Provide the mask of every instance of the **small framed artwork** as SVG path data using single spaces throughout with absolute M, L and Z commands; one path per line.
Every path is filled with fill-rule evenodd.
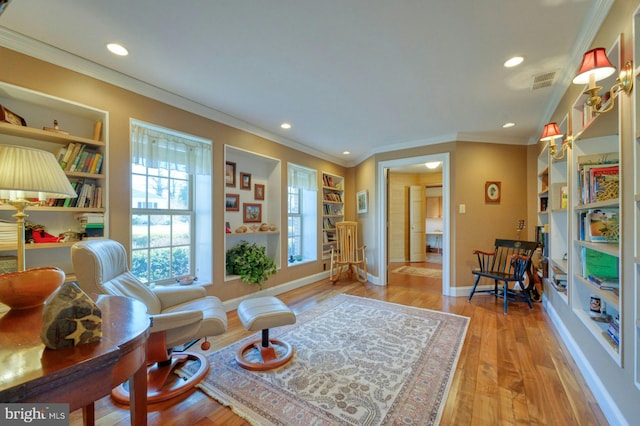
M 248 223 L 256 222 L 258 223 L 262 222 L 262 204 L 247 203 L 243 203 L 243 222 Z
M 359 214 L 363 213 L 367 213 L 368 209 L 368 194 L 366 190 L 362 190 L 362 191 L 357 192 L 356 197 L 357 213 Z
M 236 163 L 234 162 L 227 161 L 226 163 L 225 174 L 225 182 L 227 187 L 235 187 L 236 185 Z
M 251 188 L 251 174 L 243 172 L 240 172 L 240 189 L 246 190 L 250 190 Z
M 240 197 L 239 194 L 231 194 L 227 193 L 226 196 L 225 204 L 226 208 L 226 211 L 239 211 L 239 201 Z
M 4 107 L 4 106 L 0 105 L 0 121 L 20 126 L 26 126 L 26 121 L 21 117 Z
M 501 182 L 497 181 L 487 181 L 485 184 L 485 202 L 493 202 L 495 203 L 500 202 L 501 196 Z
M 254 199 L 257 200 L 264 200 L 265 198 L 265 185 L 263 184 L 257 184 L 257 182 L 254 186 Z

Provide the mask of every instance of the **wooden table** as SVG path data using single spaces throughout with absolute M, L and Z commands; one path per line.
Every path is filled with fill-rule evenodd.
M 71 411 L 82 408 L 85 424 L 94 424 L 94 401 L 109 394 L 114 387 L 129 379 L 132 391 L 130 408 L 132 425 L 146 425 L 146 344 L 149 333 L 149 321 L 144 303 L 124 297 L 100 295 L 96 300 L 102 312 L 103 324 L 103 337 L 99 343 L 86 344 L 59 350 L 52 350 L 45 347 L 40 338 L 42 322 L 42 306 L 25 310 L 11 310 L 0 314 L 0 402 L 68 403 Z

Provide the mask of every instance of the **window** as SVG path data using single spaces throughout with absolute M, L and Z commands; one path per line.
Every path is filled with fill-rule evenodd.
M 293 262 L 296 259 L 302 259 L 302 218 L 300 206 L 301 192 L 300 188 L 288 187 L 288 256 L 289 262 Z
M 299 262 L 317 260 L 317 171 L 289 163 L 288 168 L 288 228 L 287 232 L 288 242 L 288 259 L 289 265 Z
M 187 275 L 203 275 L 210 279 L 211 250 L 209 247 L 209 262 L 205 261 L 206 256 L 200 252 L 198 233 L 202 227 L 210 229 L 211 217 L 210 199 L 211 187 L 211 143 L 194 137 L 138 122 L 132 122 L 131 128 L 132 162 L 131 182 L 132 186 L 132 241 L 131 251 L 132 273 L 144 283 L 170 283 L 177 277 Z M 198 202 L 193 196 L 198 189 Z

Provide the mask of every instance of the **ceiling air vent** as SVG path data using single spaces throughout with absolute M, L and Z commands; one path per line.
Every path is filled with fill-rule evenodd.
M 556 71 L 551 71 L 553 72 L 548 72 L 540 74 L 533 76 L 532 90 L 540 89 L 542 88 L 551 86 L 553 83 L 556 75 Z

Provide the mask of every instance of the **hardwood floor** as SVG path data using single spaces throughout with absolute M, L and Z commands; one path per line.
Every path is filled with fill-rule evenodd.
M 525 304 L 510 304 L 508 316 L 502 314 L 502 301 L 488 295 L 476 295 L 470 303 L 463 297 L 442 297 L 441 292 L 441 280 L 392 273 L 389 278 L 390 284 L 385 287 L 342 280 L 333 286 L 327 279 L 278 296 L 297 313 L 301 312 L 339 293 L 344 293 L 463 315 L 471 318 L 467 334 L 442 417 L 441 425 L 494 425 L 517 424 L 555 425 L 608 425 L 606 420 L 552 325 L 538 302 L 531 311 Z M 149 406 L 148 421 L 150 425 L 248 425 L 245 421 L 198 390 L 194 391 L 170 401 Z M 128 407 L 114 404 L 109 396 L 96 402 L 96 419 L 98 425 L 129 425 Z M 249 334 L 243 329 L 234 310 L 228 314 L 229 324 L 227 333 L 211 340 L 213 351 L 226 346 Z M 82 425 L 81 410 L 71 413 L 71 425 Z

